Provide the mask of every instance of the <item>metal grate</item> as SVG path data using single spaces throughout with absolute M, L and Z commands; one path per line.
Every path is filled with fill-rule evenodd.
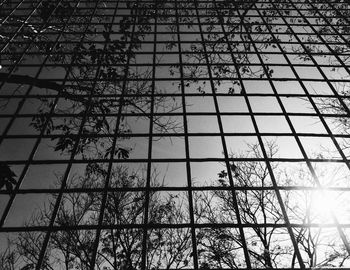
M 348 1 L 292 0 L 206 1 L 80 0 L 45 0 L 31 1 L 3 0 L 0 4 L 0 240 L 0 269 L 203 269 L 350 269 L 350 162 L 349 86 L 350 32 L 350 7 Z

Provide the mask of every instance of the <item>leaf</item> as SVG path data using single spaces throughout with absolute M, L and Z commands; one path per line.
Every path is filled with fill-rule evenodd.
M 125 159 L 129 158 L 129 155 L 130 149 L 120 148 L 121 147 L 117 148 L 114 152 L 114 155 L 117 155 L 117 158 L 120 159 Z M 109 147 L 106 151 L 104 157 L 105 159 L 109 157 L 112 151 L 112 147 Z
M 227 176 L 227 172 L 224 170 L 222 170 L 222 171 L 218 173 L 218 176 L 221 178 L 225 178 Z
M 230 168 L 232 172 L 237 172 L 237 167 L 233 162 L 230 164 Z
M 110 148 L 107 148 L 104 155 L 104 159 L 107 159 L 111 153 L 112 151 L 112 147 L 108 147 Z
M 110 33 L 105 31 L 103 31 L 103 34 L 102 34 L 105 39 L 105 41 L 109 42 L 110 40 Z
M 226 182 L 224 182 L 226 181 L 220 178 L 219 180 L 218 178 L 218 180 L 222 186 L 227 186 Z
M 125 159 L 129 158 L 129 150 L 122 148 L 118 148 L 118 150 L 116 152 L 118 158 L 121 159 Z
M 15 179 L 16 175 L 10 168 L 7 164 L 3 163 L 1 164 L 0 165 L 0 189 L 2 189 L 5 185 L 6 190 L 10 192 L 13 191 L 13 187 L 17 184 L 17 181 Z
M 54 149 L 54 151 L 59 151 L 64 152 L 66 149 L 71 150 L 73 147 L 74 142 L 73 141 L 71 138 L 67 137 L 60 137 Z

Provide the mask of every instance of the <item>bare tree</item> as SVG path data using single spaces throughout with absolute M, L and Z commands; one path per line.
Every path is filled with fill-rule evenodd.
M 291 252 L 292 247 L 287 245 L 286 246 L 276 244 L 275 234 L 280 234 L 279 229 L 275 225 L 283 222 L 283 216 L 281 212 L 275 191 L 272 187 L 267 166 L 264 162 L 231 162 L 231 169 L 234 176 L 234 182 L 235 186 L 244 188 L 235 192 L 242 222 L 245 224 L 252 224 L 252 229 L 246 234 L 246 240 L 254 267 L 276 267 L 279 257 Z M 225 229 L 219 228 L 203 233 L 208 237 L 204 238 L 202 243 L 205 248 L 204 256 L 211 267 L 229 267 L 236 268 L 246 264 L 242 261 L 242 241 L 239 233 L 237 229 L 228 228 Z M 235 216 L 233 194 L 228 190 L 222 190 L 218 189 L 202 195 L 203 202 L 207 207 L 206 218 L 210 223 L 219 224 L 229 224 L 236 221 Z M 229 189 L 228 172 L 224 170 L 218 173 L 218 178 L 213 184 L 217 186 Z M 262 156 L 258 145 L 249 145 L 249 150 L 242 156 L 252 156 L 258 158 Z M 268 148 L 268 154 L 270 158 L 277 154 L 277 148 L 275 144 L 270 144 Z M 267 224 L 273 224 L 269 227 Z M 264 224 L 266 226 L 258 226 Z
M 201 229 L 198 240 L 201 263 L 204 268 L 236 268 L 245 267 L 242 240 L 238 228 L 232 228 L 230 224 L 237 224 L 233 193 L 236 198 L 242 223 L 251 225 L 249 229 L 245 229 L 245 237 L 252 265 L 256 267 L 267 267 L 271 268 L 286 267 L 297 268 L 296 253 L 290 241 L 290 236 L 287 230 L 279 228 L 285 221 L 271 181 L 269 171 L 265 162 L 251 161 L 231 162 L 231 168 L 234 179 L 234 186 L 238 189 L 234 193 L 230 189 L 227 170 L 218 173 L 218 179 L 212 183 L 217 189 L 201 192 L 196 199 L 196 214 L 202 222 L 212 223 L 212 227 Z M 315 210 L 319 201 L 315 200 L 314 195 L 319 193 L 316 188 L 312 193 L 306 187 L 311 184 L 315 186 L 307 168 L 297 167 L 287 169 L 280 164 L 274 162 L 270 164 L 280 187 L 291 187 L 296 185 L 296 181 L 304 183 L 304 187 L 295 190 L 291 189 L 283 190 L 283 202 L 289 218 L 302 226 L 293 228 L 295 238 L 304 258 L 305 265 L 309 267 L 342 267 L 350 258 L 343 245 L 337 239 L 337 231 L 325 238 L 322 236 L 323 228 L 313 228 L 310 224 L 321 223 L 320 218 L 325 214 Z M 258 144 L 249 145 L 248 151 L 240 155 L 232 155 L 233 161 L 236 156 L 240 158 L 248 157 L 261 158 L 261 152 Z M 271 142 L 268 146 L 268 158 L 274 158 L 278 153 L 278 149 L 275 143 Z
M 143 231 L 138 228 L 128 228 L 128 225 L 143 224 L 145 205 L 145 192 L 138 189 L 146 184 L 141 171 L 129 171 L 127 167 L 118 166 L 112 171 L 111 180 L 111 187 L 117 189 L 126 189 L 126 191 L 113 191 L 108 193 L 103 225 L 115 226 L 115 228 L 102 230 L 96 260 L 96 268 L 101 269 L 138 269 L 141 265 L 142 259 Z M 96 235 L 95 231 L 75 228 L 80 225 L 96 225 L 101 207 L 101 196 L 93 192 L 67 193 L 63 196 L 56 220 L 55 225 L 62 226 L 62 230 L 53 232 L 44 258 L 43 269 L 91 269 L 93 247 Z M 168 193 L 161 195 L 153 190 L 150 195 L 149 224 L 155 227 L 148 230 L 147 247 L 147 269 L 170 268 L 183 268 L 190 264 L 192 248 L 190 228 L 178 228 L 174 229 L 162 228 L 161 224 L 179 224 L 187 221 L 188 217 L 187 202 L 187 196 L 181 196 Z M 6 252 L 2 254 L 3 261 L 12 267 L 20 267 L 27 270 L 34 269 L 39 255 L 43 239 L 43 232 L 34 232 L 29 231 L 20 233 Z M 86 188 L 93 189 L 99 186 L 106 175 L 106 171 L 101 164 L 90 163 L 86 169 L 83 176 L 73 176 L 70 182 L 72 188 Z M 31 227 L 47 224 L 51 217 L 55 196 L 53 196 L 51 202 L 46 208 L 38 210 L 26 225 Z

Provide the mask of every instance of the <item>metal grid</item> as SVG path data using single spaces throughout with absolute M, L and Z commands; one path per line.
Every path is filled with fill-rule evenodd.
M 5 269 L 270 269 L 350 268 L 349 102 L 350 8 L 347 1 L 289 0 L 224 1 L 176 0 L 169 1 L 117 0 L 79 1 L 57 0 L 21 1 L 5 0 L 0 3 L 0 39 L 1 45 L 0 98 L 0 265 Z

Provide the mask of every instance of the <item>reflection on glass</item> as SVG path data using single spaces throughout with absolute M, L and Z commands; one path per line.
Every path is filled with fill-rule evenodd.
M 225 269 L 289 269 L 350 268 L 349 219 L 349 144 L 349 4 L 345 1 L 220 1 L 180 0 L 160 1 L 22 1 L 3 1 L 0 11 L 0 268 L 6 270 L 48 270 Z

